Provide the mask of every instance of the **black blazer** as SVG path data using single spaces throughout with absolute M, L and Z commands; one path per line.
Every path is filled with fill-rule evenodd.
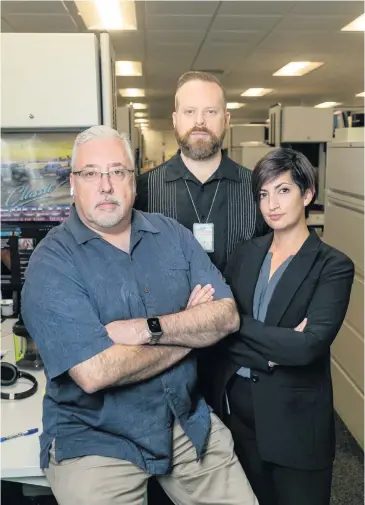
M 230 379 L 242 365 L 252 368 L 252 389 L 258 450 L 263 460 L 288 467 L 308 470 L 324 468 L 332 463 L 335 448 L 332 385 L 330 371 L 330 346 L 339 331 L 347 311 L 354 274 L 354 265 L 348 257 L 321 241 L 316 233 L 312 232 L 283 274 L 273 294 L 264 324 L 253 318 L 253 296 L 261 266 L 272 242 L 273 234 L 253 239 L 237 246 L 228 264 L 225 276 L 233 291 L 241 316 L 241 329 L 221 343 L 213 387 L 212 405 L 224 420 L 225 413 L 224 391 Z M 304 332 L 298 332 L 293 329 L 307 316 L 308 322 Z M 280 364 L 273 368 L 268 365 L 269 361 Z

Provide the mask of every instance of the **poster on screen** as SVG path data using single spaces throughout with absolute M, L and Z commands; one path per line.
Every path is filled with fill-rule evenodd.
M 76 133 L 1 133 L 1 144 L 0 172 L 1 180 L 1 221 L 63 221 L 69 214 L 71 202 L 69 179 L 71 168 L 71 155 Z

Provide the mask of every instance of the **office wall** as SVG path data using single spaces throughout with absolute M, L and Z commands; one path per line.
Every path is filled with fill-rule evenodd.
M 144 134 L 145 149 L 144 153 L 149 165 L 156 166 L 168 159 L 175 154 L 178 148 L 173 130 L 165 130 L 161 131 L 151 130 L 145 130 L 143 136 Z

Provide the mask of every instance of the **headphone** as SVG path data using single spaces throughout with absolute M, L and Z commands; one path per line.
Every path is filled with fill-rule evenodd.
M 26 372 L 19 371 L 17 367 L 11 363 L 5 362 L 1 362 L 1 386 L 10 386 L 16 383 L 19 378 L 23 378 L 29 380 L 33 385 L 27 390 L 23 392 L 17 393 L 5 393 L 1 392 L 1 399 L 9 400 L 13 400 L 24 399 L 29 397 L 36 393 L 38 389 L 38 382 L 34 376 Z

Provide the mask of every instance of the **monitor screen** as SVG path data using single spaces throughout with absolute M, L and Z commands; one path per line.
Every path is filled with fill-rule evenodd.
M 30 221 L 62 221 L 68 216 L 71 204 L 69 178 L 71 167 L 71 158 L 73 143 L 77 133 L 2 133 L 1 138 L 1 221 L 25 222 Z
M 36 247 L 52 228 L 59 223 L 41 222 L 34 223 L 12 222 L 1 222 L 1 291 L 18 291 L 23 287 L 25 271 L 28 265 L 30 257 Z

